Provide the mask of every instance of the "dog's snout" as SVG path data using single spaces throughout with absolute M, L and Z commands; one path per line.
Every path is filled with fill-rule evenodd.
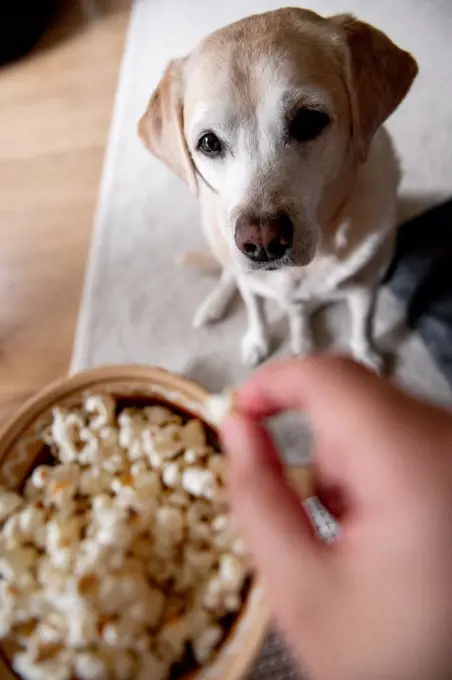
M 244 215 L 237 220 L 235 232 L 235 241 L 238 248 L 250 261 L 260 263 L 273 262 L 282 258 L 292 246 L 293 240 L 293 223 L 288 213 L 282 212 L 275 217 L 268 217 Z

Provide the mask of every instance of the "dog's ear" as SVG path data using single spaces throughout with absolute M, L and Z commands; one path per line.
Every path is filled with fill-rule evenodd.
M 157 88 L 152 96 L 147 109 L 140 121 L 138 126 L 139 134 L 145 145 L 155 156 L 161 160 L 178 176 L 187 184 L 193 194 L 197 195 L 197 184 L 196 173 L 184 134 L 184 112 L 183 108 L 184 90 L 183 69 L 184 59 L 172 60 L 167 67 Z
M 349 66 L 351 82 L 351 95 L 356 127 L 358 147 L 361 157 L 365 159 L 372 137 L 378 128 L 398 106 L 406 95 L 418 71 L 417 63 L 412 55 L 396 46 L 383 32 L 357 19 L 350 14 L 331 16 L 331 20 L 345 39 L 349 54 Z

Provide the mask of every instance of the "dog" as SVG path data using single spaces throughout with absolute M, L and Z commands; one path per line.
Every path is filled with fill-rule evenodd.
M 400 175 L 399 165 L 390 137 L 382 124 L 406 96 L 418 71 L 416 60 L 379 30 L 347 14 L 324 17 L 302 8 L 286 8 L 242 19 L 208 36 L 188 55 L 169 64 L 139 123 L 139 134 L 149 150 L 183 180 L 200 203 L 203 228 L 212 253 L 222 270 L 218 283 L 196 313 L 193 324 L 197 327 L 220 320 L 238 288 L 247 310 L 248 328 L 242 342 L 242 357 L 247 364 L 255 365 L 269 356 L 269 333 L 262 307 L 263 299 L 274 299 L 288 315 L 291 351 L 297 355 L 314 350 L 309 316 L 321 306 L 345 298 L 350 308 L 350 347 L 356 359 L 379 371 L 383 360 L 374 345 L 371 326 L 379 282 L 390 261 L 396 234 L 396 198 Z M 200 266 L 208 266 L 208 257 L 200 255 Z

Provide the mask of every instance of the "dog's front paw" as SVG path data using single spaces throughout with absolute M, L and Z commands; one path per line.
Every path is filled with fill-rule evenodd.
M 241 346 L 242 354 L 242 359 L 245 364 L 252 367 L 256 366 L 268 357 L 270 349 L 268 338 L 262 333 L 257 333 L 254 331 L 248 331 L 242 340 Z
M 385 368 L 383 355 L 371 346 L 365 345 L 367 346 L 362 346 L 353 348 L 353 356 L 357 361 L 376 373 L 379 374 L 383 374 Z

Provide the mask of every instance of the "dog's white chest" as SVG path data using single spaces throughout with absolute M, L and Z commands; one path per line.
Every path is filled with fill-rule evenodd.
M 275 300 L 284 306 L 293 303 L 298 303 L 320 300 L 324 301 L 334 284 L 332 280 L 331 273 L 342 266 L 334 257 L 318 257 L 316 261 L 303 268 L 297 268 L 271 272 L 256 272 L 246 276 L 247 285 L 256 295 Z

